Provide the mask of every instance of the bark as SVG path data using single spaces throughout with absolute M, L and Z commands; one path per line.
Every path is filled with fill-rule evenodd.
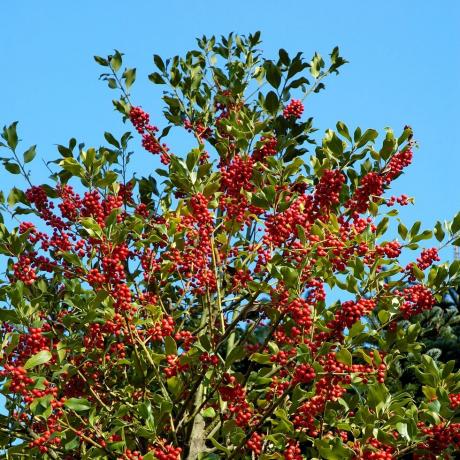
M 197 460 L 199 454 L 207 451 L 205 444 L 205 421 L 201 414 L 197 414 L 194 420 L 190 436 L 189 443 L 189 450 L 187 460 Z M 201 384 L 197 390 L 195 397 L 194 406 L 196 408 L 200 406 L 202 402 L 202 386 Z

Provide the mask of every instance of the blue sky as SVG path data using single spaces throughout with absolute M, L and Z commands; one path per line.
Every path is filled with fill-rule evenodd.
M 416 198 L 416 205 L 403 209 L 402 216 L 408 223 L 420 219 L 430 228 L 437 219 L 450 219 L 460 208 L 458 180 L 460 169 L 460 144 L 458 133 L 460 98 L 460 3 L 455 0 L 436 2 L 415 0 L 374 2 L 361 0 L 352 1 L 236 0 L 224 3 L 206 0 L 158 2 L 154 1 L 82 0 L 76 2 L 23 0 L 3 3 L 0 33 L 0 52 L 1 66 L 0 125 L 20 120 L 19 130 L 25 146 L 39 144 L 34 176 L 39 183 L 47 174 L 38 162 L 56 158 L 55 143 L 66 143 L 71 136 L 92 146 L 103 142 L 103 132 L 123 133 L 126 128 L 112 108 L 111 100 L 115 95 L 97 78 L 101 70 L 92 59 L 93 54 L 107 55 L 115 48 L 124 52 L 126 65 L 138 67 L 138 80 L 133 90 L 134 100 L 155 115 L 161 111 L 160 91 L 145 78 L 153 70 L 152 53 L 166 57 L 182 53 L 195 46 L 195 37 L 205 34 L 247 33 L 261 30 L 267 57 L 275 57 L 280 46 L 291 52 L 303 51 L 309 58 L 316 50 L 325 55 L 336 45 L 340 46 L 342 55 L 351 63 L 342 68 L 341 76 L 329 78 L 326 91 L 307 99 L 306 114 L 315 117 L 317 127 L 323 130 L 341 120 L 351 127 L 374 128 L 382 132 L 387 125 L 398 131 L 406 124 L 411 124 L 421 148 L 416 152 L 415 162 L 395 186 L 395 194 L 405 193 Z M 139 149 L 136 165 L 153 170 L 158 163 Z M 1 170 L 1 189 L 7 190 L 18 179 Z

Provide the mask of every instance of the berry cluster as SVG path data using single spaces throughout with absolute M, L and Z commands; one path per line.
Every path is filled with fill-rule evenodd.
M 454 423 L 446 424 L 442 422 L 437 425 L 427 426 L 422 422 L 419 422 L 418 425 L 421 430 L 427 437 L 427 438 L 419 447 L 433 454 L 439 454 L 445 451 L 452 446 L 456 450 L 460 449 L 460 423 Z
M 251 437 L 247 442 L 246 444 L 248 448 L 249 449 L 256 455 L 260 455 L 262 451 L 262 445 L 263 439 L 262 435 L 261 435 L 256 432 L 254 432 L 251 436 Z
M 407 319 L 424 311 L 431 310 L 435 303 L 435 299 L 433 295 L 429 289 L 422 285 L 416 285 L 406 288 L 403 292 L 403 296 L 405 300 L 400 309 L 403 317 Z
M 342 331 L 346 328 L 350 328 L 355 323 L 360 320 L 361 317 L 367 315 L 375 308 L 376 304 L 375 300 L 362 298 L 357 301 L 346 301 L 341 304 L 332 321 L 327 324 L 329 328 L 336 331 Z
M 460 393 L 454 393 L 449 395 L 450 404 L 451 408 L 455 410 L 456 409 L 460 407 Z
M 276 155 L 277 151 L 277 144 L 278 142 L 276 137 L 272 136 L 262 136 L 260 140 L 261 146 L 255 149 L 252 155 L 253 160 L 256 161 L 263 162 L 267 157 Z
M 340 202 L 340 192 L 345 181 L 345 175 L 339 170 L 325 170 L 318 183 L 315 188 L 314 199 L 318 207 L 323 210 L 328 210 Z
M 238 426 L 246 426 L 249 422 L 252 416 L 252 410 L 251 408 L 246 400 L 246 391 L 237 381 L 235 376 L 225 373 L 223 376 L 222 381 L 223 385 L 219 386 L 218 390 L 223 400 L 229 402 L 228 408 L 231 413 L 236 415 L 235 421 Z
M 429 267 L 436 261 L 440 261 L 440 259 L 438 254 L 438 250 L 435 248 L 431 248 L 427 249 L 424 249 L 421 253 L 421 254 L 419 258 L 417 258 L 417 265 L 420 270 L 424 270 Z
M 384 181 L 381 175 L 375 172 L 369 172 L 361 179 L 360 183 L 353 196 L 346 205 L 355 215 L 365 213 L 368 209 L 370 201 L 376 197 L 380 197 L 383 193 L 383 187 Z
M 158 130 L 156 126 L 150 124 L 150 115 L 144 111 L 139 107 L 131 107 L 129 115 L 131 122 L 138 132 L 138 133 L 142 135 L 142 146 L 149 152 L 155 154 L 161 154 L 161 160 L 163 164 L 168 164 L 170 160 L 170 155 L 168 152 L 168 147 L 164 144 L 160 144 L 156 137 Z
M 156 447 L 153 452 L 156 459 L 161 460 L 180 460 L 182 451 L 182 448 L 178 447 L 174 447 L 173 445 L 163 442 L 160 446 Z
M 287 119 L 292 118 L 300 118 L 304 110 L 304 106 L 300 100 L 292 99 L 288 105 L 284 108 L 283 113 L 283 117 Z
M 13 266 L 14 275 L 15 279 L 22 281 L 25 285 L 32 285 L 37 277 L 36 272 L 32 266 L 33 260 L 29 256 L 25 254 L 21 254 L 17 263 L 16 262 Z
M 303 459 L 299 445 L 298 441 L 294 441 L 290 440 L 284 452 L 284 459 L 287 460 L 301 460 Z
M 395 179 L 399 175 L 400 175 L 404 168 L 410 165 L 412 161 L 413 155 L 412 150 L 409 148 L 397 153 L 392 157 L 387 166 L 385 176 L 385 182 L 390 182 Z

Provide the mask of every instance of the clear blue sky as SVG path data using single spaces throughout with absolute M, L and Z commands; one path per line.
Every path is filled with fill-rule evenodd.
M 315 117 L 317 127 L 323 130 L 342 120 L 350 126 L 372 127 L 382 131 L 385 126 L 392 126 L 397 131 L 407 124 L 411 125 L 420 144 L 414 164 L 396 186 L 395 193 L 405 193 L 416 198 L 416 206 L 404 209 L 403 216 L 409 222 L 420 218 L 429 227 L 438 219 L 450 219 L 460 208 L 460 142 L 459 138 L 460 108 L 460 2 L 453 0 L 438 2 L 416 0 L 350 1 L 235 0 L 231 2 L 218 2 L 207 0 L 161 2 L 157 1 L 81 0 L 75 2 L 50 0 L 43 1 L 24 0 L 3 2 L 0 35 L 1 82 L 0 125 L 19 119 L 24 146 L 38 143 L 37 169 L 40 157 L 48 160 L 57 157 L 53 144 L 64 143 L 73 136 L 89 145 L 100 145 L 105 130 L 119 134 L 125 129 L 118 115 L 112 111 L 111 100 L 114 95 L 98 78 L 100 70 L 91 57 L 95 54 L 106 55 L 116 48 L 124 52 L 127 65 L 138 67 L 138 80 L 133 91 L 134 100 L 154 114 L 161 111 L 158 89 L 149 83 L 146 77 L 153 69 L 151 55 L 156 53 L 166 57 L 181 53 L 195 46 L 195 37 L 205 34 L 249 33 L 262 30 L 266 55 L 275 57 L 279 46 L 293 52 L 300 50 L 310 57 L 316 50 L 325 55 L 336 45 L 340 46 L 343 56 L 351 63 L 342 68 L 341 76 L 329 78 L 326 91 L 307 100 L 306 113 Z M 151 157 L 139 151 L 144 171 L 157 166 Z M 17 177 L 1 171 L 1 188 L 7 189 Z M 42 167 L 35 176 L 39 182 L 46 176 Z M 177 154 L 181 143 L 174 148 Z

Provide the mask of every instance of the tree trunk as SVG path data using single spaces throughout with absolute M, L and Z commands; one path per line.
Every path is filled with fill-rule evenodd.
M 197 460 L 199 454 L 204 452 L 208 449 L 205 446 L 205 423 L 204 419 L 201 414 L 197 414 L 194 420 L 190 436 L 189 445 L 189 450 L 187 460 Z M 197 408 L 201 405 L 202 399 L 202 385 L 200 385 L 195 396 L 194 407 Z

